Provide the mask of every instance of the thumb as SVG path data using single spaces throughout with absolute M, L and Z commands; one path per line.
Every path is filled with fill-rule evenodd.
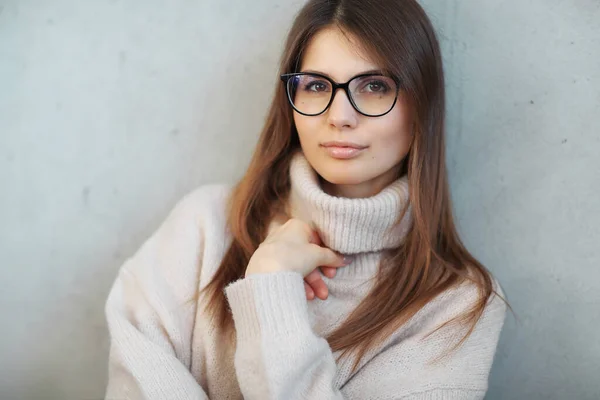
M 316 267 L 320 266 L 339 267 L 347 266 L 350 262 L 350 260 L 335 252 L 328 248 L 324 247 L 314 244 L 310 244 L 312 251 L 310 252 L 313 258 L 313 265 Z

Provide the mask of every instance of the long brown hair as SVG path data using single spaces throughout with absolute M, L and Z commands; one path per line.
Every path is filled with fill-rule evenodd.
M 470 335 L 494 290 L 492 278 L 486 268 L 469 253 L 461 242 L 454 224 L 445 161 L 445 97 L 442 58 L 435 32 L 426 14 L 416 0 L 311 0 L 301 9 L 289 33 L 280 65 L 280 73 L 297 72 L 303 52 L 312 37 L 324 28 L 336 27 L 356 38 L 375 63 L 398 79 L 414 113 L 415 133 L 412 146 L 399 174 L 408 174 L 413 220 L 412 227 L 402 245 L 384 255 L 381 266 L 394 264 L 394 268 L 381 268 L 374 288 L 341 325 L 326 338 L 333 351 L 342 350 L 341 356 L 356 352 L 354 370 L 368 350 L 382 341 L 413 316 L 425 305 L 441 293 L 467 279 L 477 284 L 479 300 L 466 314 L 445 323 L 460 322 L 469 328 L 457 347 Z M 232 242 L 211 282 L 204 289 L 205 309 L 221 332 L 234 332 L 233 322 L 223 290 L 230 283 L 243 277 L 250 258 L 266 236 L 268 225 L 290 190 L 289 167 L 292 156 L 300 145 L 284 86 L 278 83 L 261 136 L 247 172 L 231 193 L 228 214 L 228 228 L 232 236 Z

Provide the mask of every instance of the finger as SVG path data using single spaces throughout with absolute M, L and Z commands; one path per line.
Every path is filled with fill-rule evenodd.
M 305 281 L 310 285 L 314 292 L 317 297 L 324 300 L 328 297 L 328 288 L 323 280 L 321 275 L 319 269 L 314 269 L 310 274 L 306 276 Z
M 304 282 L 304 285 L 307 299 L 309 300 L 313 300 L 315 296 L 315 294 L 313 290 L 310 285 L 306 282 Z
M 321 269 L 322 273 L 329 278 L 332 279 L 335 277 L 337 269 L 335 268 L 324 266 L 322 266 Z
M 311 236 L 309 240 L 309 243 L 315 244 L 321 246 L 323 245 L 322 241 L 317 231 L 317 230 L 311 228 L 312 230 Z
M 333 267 L 337 268 L 349 265 L 351 260 L 347 257 L 345 257 L 325 247 L 322 247 L 311 243 L 311 246 L 310 256 L 313 257 L 313 265 L 322 266 Z

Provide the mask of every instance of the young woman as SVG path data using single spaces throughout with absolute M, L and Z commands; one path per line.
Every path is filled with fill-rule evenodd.
M 281 63 L 281 75 L 264 129 L 245 177 L 233 188 L 223 185 L 201 187 L 181 200 L 158 230 L 120 270 L 105 306 L 111 337 L 107 398 L 184 399 L 483 399 L 488 378 L 506 310 L 499 286 L 487 270 L 462 246 L 453 221 L 445 162 L 444 141 L 445 94 L 442 61 L 438 42 L 429 19 L 415 0 L 312 0 L 300 11 L 290 32 Z

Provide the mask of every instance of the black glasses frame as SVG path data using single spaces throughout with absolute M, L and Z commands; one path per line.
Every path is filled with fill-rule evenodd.
M 288 100 L 293 109 L 300 114 L 307 116 L 317 116 L 323 114 L 331 105 L 338 89 L 343 89 L 353 108 L 362 115 L 369 117 L 379 117 L 388 114 L 394 107 L 397 101 L 400 85 L 398 79 L 379 73 L 369 73 L 357 75 L 353 77 L 345 83 L 338 83 L 329 77 L 318 73 L 301 72 L 299 73 L 292 73 L 282 74 L 280 77 L 284 84 Z M 392 79 L 393 79 L 396 84 L 396 91 L 394 101 L 391 106 L 386 112 L 379 114 L 366 114 L 359 109 L 354 100 L 349 89 L 350 83 L 355 79 L 362 78 L 369 76 L 387 76 Z M 322 112 L 314 114 L 308 114 L 301 111 L 294 105 L 289 88 L 289 80 L 294 77 L 305 75 L 316 76 L 329 81 L 332 87 L 332 94 L 329 102 Z

